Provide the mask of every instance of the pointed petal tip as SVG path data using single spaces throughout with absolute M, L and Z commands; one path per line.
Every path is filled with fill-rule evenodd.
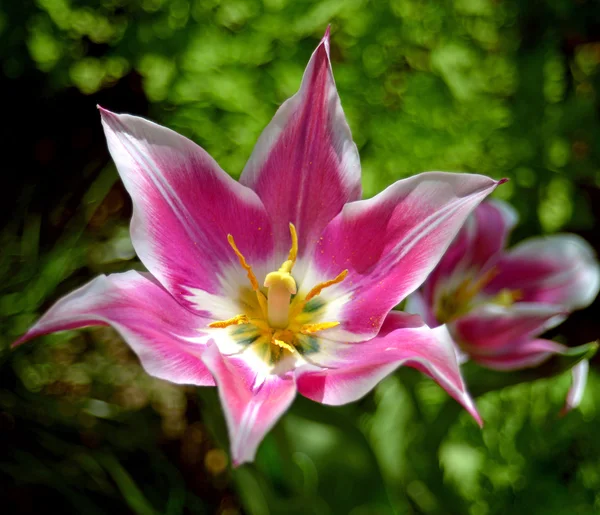
M 477 409 L 477 408 L 473 400 L 469 394 L 465 392 L 460 400 L 460 403 L 463 407 L 473 418 L 480 428 L 483 428 L 484 424 L 483 420 Z
M 327 27 L 325 32 L 319 44 L 315 53 L 321 48 L 324 48 L 326 52 L 327 56 L 328 60 L 329 59 L 330 47 L 330 31 L 331 27 L 330 23 Z
M 589 371 L 589 359 L 584 359 L 575 365 L 571 370 L 572 378 L 572 383 L 563 406 L 558 415 L 560 419 L 580 406 L 586 387 Z
M 471 412 L 470 413 L 478 425 L 480 429 L 483 429 L 484 425 L 483 419 L 481 417 L 475 407 L 474 410 Z
M 116 114 L 109 110 L 97 104 L 97 108 L 100 113 L 102 121 L 107 121 L 110 119 L 116 118 L 117 116 Z
M 248 460 L 240 459 L 232 457 L 231 460 L 231 467 L 234 469 L 236 469 L 248 462 L 250 462 Z
M 10 345 L 10 349 L 14 349 L 29 340 L 28 336 L 26 335 L 29 333 L 25 333 L 24 335 L 20 337 L 12 343 Z
M 501 185 L 509 181 L 511 179 L 507 178 L 503 178 L 498 181 L 497 180 L 497 185 Z

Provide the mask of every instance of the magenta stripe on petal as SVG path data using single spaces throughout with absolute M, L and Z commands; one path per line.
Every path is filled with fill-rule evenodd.
M 418 316 L 392 310 L 386 318 L 379 334 L 371 340 L 356 344 L 347 344 L 339 349 L 336 357 L 326 364 L 328 368 L 319 370 L 312 367 L 299 368 L 296 373 L 299 393 L 313 400 L 327 404 L 339 405 L 355 401 L 366 394 L 382 379 L 400 366 L 409 366 L 417 369 L 431 377 L 468 410 L 480 425 L 481 419 L 466 389 L 460 373 L 453 342 L 444 325 L 432 330 L 426 326 Z
M 333 277 L 344 269 L 350 270 L 347 279 L 341 284 L 353 294 L 341 319 L 344 329 L 367 337 L 375 335 L 388 312 L 421 284 L 436 265 L 470 213 L 499 183 L 491 179 L 480 175 L 429 172 L 399 181 L 372 199 L 350 203 L 326 228 L 315 251 L 315 260 L 322 275 Z
M 138 356 L 144 369 L 151 375 L 176 383 L 209 386 L 215 385 L 212 377 L 200 358 L 204 345 L 187 343 L 184 338 L 200 336 L 199 328 L 207 327 L 207 320 L 190 312 L 178 304 L 151 275 L 131 271 L 124 273 L 98 277 L 86 285 L 62 298 L 48 310 L 29 331 L 13 345 L 18 345 L 33 338 L 54 332 L 94 325 L 110 325 L 115 328 Z
M 214 376 L 217 384 L 228 427 L 233 466 L 237 466 L 253 460 L 258 446 L 264 437 L 291 404 L 296 394 L 296 386 L 293 373 L 289 372 L 280 375 L 274 374 L 265 375 L 255 370 L 245 361 L 243 356 L 223 356 L 215 344 L 209 346 L 203 356 L 203 360 Z
M 133 200 L 134 212 L 131 227 L 132 242 L 140 258 L 149 270 L 171 293 L 182 304 L 192 307 L 186 298 L 189 294 L 188 286 L 218 294 L 219 286 L 217 275 L 224 265 L 238 266 L 236 257 L 227 241 L 228 232 L 233 235 L 238 246 L 251 264 L 260 264 L 273 254 L 273 243 L 269 219 L 260 199 L 254 192 L 229 177 L 206 152 L 191 141 L 170 130 L 140 118 L 128 115 L 118 115 L 102 109 L 101 114 L 109 149 L 123 181 Z
M 257 191 L 272 219 L 275 238 L 281 252 L 289 249 L 288 222 L 294 223 L 298 231 L 300 256 L 308 252 L 325 226 L 342 208 L 346 202 L 360 198 L 361 193 L 359 156 L 343 112 L 334 82 L 329 55 L 329 36 L 328 31 L 313 54 L 306 69 L 299 92 L 282 105 L 259 139 L 255 149 L 239 181 Z

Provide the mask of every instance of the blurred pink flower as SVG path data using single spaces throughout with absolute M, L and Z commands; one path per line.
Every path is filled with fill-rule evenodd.
M 461 361 L 470 359 L 487 368 L 499 370 L 514 370 L 537 366 L 552 355 L 564 353 L 568 348 L 550 340 L 538 338 L 540 334 L 562 322 L 571 311 L 588 306 L 595 298 L 600 287 L 600 269 L 593 250 L 585 240 L 573 234 L 563 234 L 529 239 L 508 250 L 504 249 L 508 235 L 517 221 L 517 215 L 508 204 L 498 201 L 487 201 L 479 206 L 469 218 L 440 262 L 420 289 L 409 298 L 407 310 L 421 315 L 431 328 L 445 323 L 457 345 Z M 574 381 L 565 408 L 570 410 L 579 403 L 585 386 L 588 364 L 585 360 L 573 368 Z
M 339 405 L 357 400 L 400 365 L 412 366 L 433 377 L 479 421 L 478 414 L 464 387 L 451 340 L 445 328 L 430 329 L 417 316 L 389 311 L 424 281 L 475 206 L 499 183 L 482 175 L 427 173 L 399 181 L 370 200 L 361 200 L 359 156 L 343 113 L 331 72 L 328 30 L 308 63 L 299 92 L 281 106 L 259 140 L 238 182 L 229 177 L 205 151 L 177 133 L 140 118 L 100 109 L 109 149 L 135 207 L 130 232 L 136 252 L 150 273 L 130 272 L 99 277 L 58 301 L 16 344 L 52 332 L 97 324 L 114 326 L 137 354 L 147 373 L 177 383 L 218 387 L 229 430 L 233 462 L 237 465 L 253 459 L 259 442 L 291 404 L 297 392 L 320 403 Z

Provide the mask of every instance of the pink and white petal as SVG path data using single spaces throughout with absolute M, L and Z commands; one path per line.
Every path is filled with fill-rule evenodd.
M 434 379 L 481 424 L 481 420 L 472 400 L 467 391 L 461 376 L 453 342 L 445 326 L 440 326 L 434 329 L 427 327 L 418 316 L 392 310 L 386 318 L 378 335 L 371 340 L 362 343 L 341 345 L 335 358 L 328 363 L 326 370 L 310 366 L 299 367 L 296 372 L 299 393 L 311 399 L 325 404 L 340 405 L 355 401 L 365 395 L 380 381 L 400 366 L 409 366 L 417 369 Z
M 571 371 L 572 377 L 572 384 L 569 390 L 565 404 L 561 412 L 563 415 L 578 407 L 581 402 L 586 387 L 589 370 L 589 360 L 583 360 L 573 367 Z
M 33 338 L 50 333 L 95 325 L 109 325 L 115 328 L 138 356 L 143 367 L 148 374 L 176 383 L 209 386 L 215 385 L 212 377 L 200 358 L 206 345 L 189 343 L 185 339 L 197 337 L 210 321 L 183 308 L 171 296 L 151 275 L 131 271 L 125 273 L 99 277 L 57 301 L 26 334 L 13 344 L 18 345 Z
M 344 269 L 349 269 L 348 278 L 340 285 L 352 295 L 339 320 L 346 331 L 346 338 L 352 333 L 359 335 L 364 340 L 376 335 L 388 312 L 397 304 L 418 288 L 436 265 L 471 212 L 500 183 L 481 175 L 429 172 L 399 181 L 372 199 L 348 203 L 342 211 L 326 228 L 315 251 L 314 260 L 319 273 L 326 278 L 333 278 Z
M 518 290 L 521 302 L 533 302 L 553 304 L 569 311 L 587 306 L 596 298 L 600 287 L 600 268 L 593 250 L 587 242 L 578 236 L 570 234 L 528 239 L 507 252 L 496 264 L 497 274 L 485 289 L 486 293 L 492 294 L 504 289 Z
M 467 254 L 468 266 L 477 269 L 483 268 L 504 249 L 510 232 L 518 222 L 518 214 L 510 205 L 502 201 L 492 199 L 480 204 L 474 212 L 471 218 L 473 222 L 470 248 Z
M 470 356 L 475 362 L 484 367 L 496 370 L 505 371 L 519 370 L 525 368 L 532 368 L 538 366 L 554 354 L 563 354 L 568 348 L 562 345 L 552 341 L 543 339 L 534 339 L 532 340 L 524 340 L 515 343 L 512 347 L 504 352 L 491 355 L 487 355 L 471 354 Z
M 275 239 L 279 251 L 285 253 L 289 249 L 288 238 L 288 222 L 294 223 L 298 232 L 300 257 L 308 254 L 325 226 L 341 210 L 345 203 L 361 198 L 361 184 L 359 156 L 343 112 L 332 73 L 329 52 L 329 28 L 313 54 L 305 71 L 299 91 L 281 106 L 261 136 L 240 178 L 240 182 L 258 193 L 271 217 Z
M 459 282 L 470 275 L 475 276 L 491 266 L 495 260 L 499 258 L 506 244 L 508 236 L 518 221 L 518 213 L 508 204 L 498 200 L 487 200 L 479 205 L 468 219 L 438 265 L 429 277 L 423 287 L 424 293 L 429 303 L 433 305 L 436 293 L 439 288 L 443 288 L 446 282 L 452 283 L 454 278 L 458 278 Z
M 254 459 L 258 446 L 266 434 L 289 407 L 295 398 L 296 388 L 294 375 L 290 371 L 280 374 L 265 374 L 251 366 L 245 361 L 243 355 L 233 356 L 223 356 L 215 344 L 208 346 L 202 357 L 204 362 L 215 378 L 228 427 L 233 466 L 238 466 Z
M 168 129 L 138 117 L 127 115 L 117 115 L 101 108 L 102 120 L 109 149 L 126 188 L 132 197 L 134 210 L 131 226 L 132 241 L 138 255 L 147 268 L 171 293 L 182 304 L 194 309 L 194 303 L 189 301 L 190 288 L 220 294 L 219 273 L 225 265 L 239 266 L 227 239 L 229 232 L 233 235 L 238 247 L 252 265 L 266 261 L 273 253 L 273 244 L 269 219 L 262 202 L 254 192 L 230 178 L 204 150 L 188 139 Z
M 560 307 L 543 304 L 518 303 L 509 307 L 490 304 L 483 305 L 449 324 L 450 330 L 455 340 L 470 357 L 475 360 L 518 352 L 523 342 L 561 323 L 566 317 L 564 310 Z

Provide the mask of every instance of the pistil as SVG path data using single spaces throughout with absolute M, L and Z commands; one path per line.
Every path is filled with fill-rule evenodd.
M 296 260 L 298 248 L 298 242 L 296 230 L 294 225 L 291 222 L 289 225 L 292 243 L 288 258 L 276 272 L 272 272 L 267 275 L 264 282 L 264 286 L 268 288 L 267 298 L 268 300 L 267 319 L 270 326 L 277 329 L 285 329 L 289 323 L 289 311 L 291 295 L 296 294 L 297 290 L 296 282 L 292 276 L 291 272 Z

